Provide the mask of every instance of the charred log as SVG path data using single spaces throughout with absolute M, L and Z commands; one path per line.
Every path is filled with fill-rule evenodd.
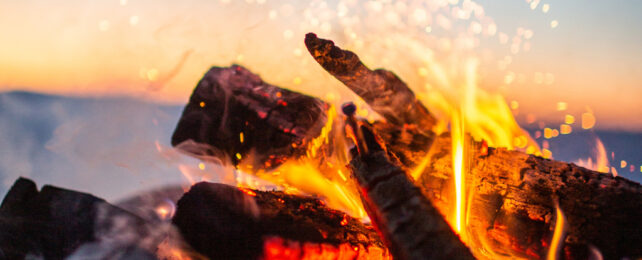
M 305 256 L 330 257 L 334 252 L 359 259 L 389 259 L 387 251 L 374 231 L 344 213 L 327 208 L 319 200 L 306 197 L 290 195 L 280 192 L 267 192 L 236 188 L 228 185 L 211 183 L 197 183 L 179 200 L 176 214 L 172 222 L 177 226 L 185 239 L 195 250 L 212 259 L 278 259 L 286 251 L 290 253 L 289 259 L 299 259 Z
M 234 65 L 228 68 L 212 67 L 199 82 L 185 108 L 172 137 L 172 146 L 190 140 L 202 144 L 207 144 L 214 148 L 207 151 L 190 151 L 202 155 L 214 155 L 236 163 L 253 152 L 256 166 L 275 166 L 287 158 L 304 154 L 305 149 L 303 144 L 319 134 L 327 119 L 326 112 L 328 105 L 319 99 L 294 92 L 263 82 L 260 77 L 240 66 Z
M 360 126 L 362 134 L 353 136 L 362 136 L 358 152 L 353 152 L 354 157 L 350 163 L 352 173 L 362 189 L 361 195 L 369 215 L 375 224 L 395 259 L 475 259 L 469 249 L 465 246 L 454 232 L 441 214 L 411 181 L 405 171 L 387 153 L 375 138 L 375 134 L 366 126 Z
M 130 235 L 131 241 L 118 241 L 118 251 L 111 255 L 111 259 L 126 259 L 130 257 L 137 257 L 141 259 L 156 259 L 149 252 L 155 250 L 154 245 L 144 248 L 137 244 L 139 238 L 147 236 L 147 231 L 143 227 L 145 223 L 142 219 L 126 211 L 111 205 L 105 201 L 89 194 L 77 192 L 46 185 L 39 192 L 33 181 L 23 178 L 19 178 L 6 195 L 0 208 L 0 259 L 24 259 L 27 255 L 38 256 L 48 259 L 62 259 L 69 256 L 82 246 L 94 246 L 94 249 L 100 245 L 100 240 L 111 233 L 116 226 L 125 225 L 132 228 Z
M 340 49 L 332 41 L 319 38 L 314 33 L 307 33 L 305 40 L 305 45 L 312 56 L 324 69 L 365 100 L 373 110 L 381 115 L 389 122 L 394 125 L 413 124 L 426 131 L 431 130 L 437 120 L 429 113 L 427 108 L 417 100 L 414 94 L 406 84 L 393 73 L 384 69 L 371 70 L 366 67 L 353 52 Z
M 642 256 L 642 225 L 639 220 L 642 215 L 642 186 L 627 179 L 593 171 L 568 163 L 546 159 L 518 152 L 484 147 L 481 143 L 472 142 L 467 156 L 469 162 L 466 167 L 466 184 L 471 195 L 468 229 L 475 234 L 471 237 L 487 240 L 475 242 L 487 244 L 501 253 L 526 257 L 545 256 L 553 231 L 557 201 L 567 220 L 568 226 L 564 249 L 565 259 L 586 259 L 591 246 L 598 248 L 606 259 L 636 258 Z M 427 160 L 423 173 L 416 182 L 431 201 L 443 212 L 452 212 L 454 188 L 450 135 L 446 133 L 437 138 L 430 149 L 423 152 L 408 153 L 408 149 L 398 143 L 387 148 L 393 153 L 408 157 L 406 167 L 412 169 L 418 165 L 412 163 Z M 375 123 L 375 128 L 384 133 L 381 138 L 387 143 L 386 139 L 396 135 L 390 132 L 396 127 Z M 423 140 L 427 137 L 418 132 L 396 129 L 417 137 L 411 139 Z

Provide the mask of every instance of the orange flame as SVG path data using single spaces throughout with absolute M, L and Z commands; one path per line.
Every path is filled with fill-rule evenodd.
M 566 221 L 565 217 L 559 206 L 560 205 L 556 205 L 556 222 L 553 237 L 547 255 L 547 260 L 554 260 L 559 259 L 559 255 L 563 245 L 565 233 L 565 229 Z
M 595 147 L 593 151 L 594 152 L 595 160 L 590 157 L 584 160 L 580 159 L 575 163 L 578 165 L 586 168 L 604 173 L 608 173 L 610 168 L 607 154 L 604 146 L 600 138 L 596 137 L 595 140 Z M 617 176 L 616 172 L 612 173 Z

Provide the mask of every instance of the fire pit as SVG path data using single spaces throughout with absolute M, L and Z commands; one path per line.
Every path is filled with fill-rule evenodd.
M 516 258 L 583 259 L 599 256 L 609 259 L 642 257 L 642 226 L 638 223 L 642 212 L 642 186 L 632 181 L 580 167 L 574 164 L 542 158 L 540 151 L 520 151 L 493 147 L 490 140 L 469 135 L 461 113 L 455 113 L 448 133 L 440 130 L 439 121 L 404 82 L 390 70 L 370 70 L 355 53 L 340 48 L 330 41 L 308 33 L 304 42 L 310 54 L 325 70 L 355 93 L 382 118 L 370 121 L 357 113 L 359 108 L 350 102 L 339 109 L 317 98 L 271 85 L 243 66 L 212 67 L 198 83 L 178 122 L 171 141 L 178 151 L 201 160 L 199 168 L 214 163 L 232 172 L 234 186 L 199 181 L 204 177 L 184 172 L 193 185 L 186 191 L 176 187 L 159 190 L 114 205 L 92 195 L 50 186 L 38 190 L 34 182 L 23 178 L 17 180 L 4 199 L 0 211 L 0 254 L 9 259 L 39 256 L 49 259 L 71 258 L 132 259 L 482 259 Z M 525 145 L 533 141 L 523 138 Z

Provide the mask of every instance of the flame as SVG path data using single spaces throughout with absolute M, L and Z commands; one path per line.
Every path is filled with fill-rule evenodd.
M 453 166 L 456 191 L 456 208 L 455 231 L 460 234 L 462 234 L 462 223 L 464 207 L 463 200 L 465 193 L 464 184 L 465 186 L 465 180 L 463 168 L 464 168 L 464 143 L 465 135 L 463 122 L 465 117 L 460 113 L 453 117 L 451 126 Z
M 562 248 L 564 240 L 566 220 L 561 209 L 560 209 L 559 205 L 556 205 L 556 220 L 554 232 L 549 249 L 547 255 L 547 260 L 554 260 L 559 259 L 559 254 Z
M 604 173 L 608 173 L 610 168 L 607 154 L 604 145 L 599 137 L 595 137 L 595 147 L 593 151 L 595 157 L 595 161 L 590 157 L 584 160 L 580 159 L 575 163 L 579 166 L 585 167 L 585 168 L 597 171 Z M 612 173 L 617 176 L 616 172 Z

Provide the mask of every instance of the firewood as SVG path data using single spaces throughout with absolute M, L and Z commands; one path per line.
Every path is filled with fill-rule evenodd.
M 353 158 L 350 163 L 350 168 L 359 185 L 363 202 L 370 217 L 375 224 L 395 259 L 475 259 L 469 249 L 462 243 L 441 214 L 411 181 L 407 173 L 400 167 L 398 162 L 389 156 L 370 129 L 365 125 L 357 126 L 352 119 L 351 129 L 362 132 L 352 134 L 357 138 L 358 150 L 353 149 Z
M 374 230 L 346 214 L 326 207 L 320 200 L 308 197 L 291 195 L 275 191 L 268 192 L 234 187 L 222 184 L 201 182 L 196 184 L 179 200 L 173 222 L 179 229 L 186 241 L 198 252 L 212 259 L 278 259 L 289 253 L 288 259 L 299 259 L 305 257 L 329 257 L 334 254 L 342 254 L 345 259 L 390 259 L 387 251 Z
M 555 202 L 557 200 L 570 225 L 565 245 L 565 254 L 570 258 L 587 258 L 589 245 L 599 248 L 606 258 L 642 257 L 642 225 L 638 219 L 642 214 L 642 188 L 638 183 L 592 171 L 567 163 L 555 161 L 504 149 L 482 148 L 477 142 L 471 154 L 467 180 L 470 190 L 475 192 L 471 207 L 470 228 L 482 232 L 476 237 L 489 237 L 492 243 L 500 244 L 499 248 L 512 248 L 509 253 L 520 253 L 524 256 L 545 255 L 545 244 L 549 242 L 555 211 Z M 381 114 L 388 122 L 375 123 L 375 127 L 389 149 L 403 164 L 406 170 L 413 169 L 422 163 L 429 151 L 428 164 L 417 183 L 428 197 L 444 212 L 448 212 L 454 204 L 453 198 L 449 198 L 444 194 L 454 194 L 454 183 L 452 179 L 451 144 L 447 133 L 436 139 L 438 143 L 430 145 L 436 137 L 427 131 L 436 121 L 415 98 L 413 93 L 400 79 L 390 72 L 381 70 L 370 71 L 354 53 L 338 48 L 332 41 L 321 39 L 311 33 L 306 36 L 305 43 L 310 53 L 322 67 L 364 99 L 373 110 Z M 399 104 L 409 105 L 399 109 Z
M 642 214 L 642 187 L 637 183 L 579 167 L 568 163 L 545 159 L 515 151 L 483 147 L 480 143 L 474 143 L 470 145 L 465 173 L 468 190 L 472 197 L 469 209 L 469 229 L 473 232 L 470 243 L 474 243 L 474 248 L 479 248 L 478 243 L 483 242 L 498 254 L 526 257 L 540 257 L 545 255 L 554 225 L 556 200 L 565 215 L 569 226 L 564 245 L 565 257 L 573 259 L 585 259 L 591 246 L 598 248 L 607 260 L 625 257 L 642 257 L 642 230 L 639 218 Z M 428 130 L 434 121 L 427 110 L 422 109 L 407 86 L 393 74 L 368 70 L 358 59 L 354 53 L 340 49 L 331 42 L 307 35 L 306 44 L 312 55 L 329 72 L 364 98 L 387 122 L 373 123 L 374 132 L 381 137 L 391 155 L 399 159 L 402 169 L 408 172 L 426 161 L 426 166 L 416 183 L 432 203 L 443 213 L 452 211 L 454 188 L 449 133 L 436 137 Z M 197 112 L 201 94 L 194 93 L 176 132 L 191 132 L 191 134 L 175 133 L 175 145 L 182 140 L 190 139 L 212 145 L 231 154 L 239 149 L 230 146 L 238 146 L 230 136 L 246 127 L 252 129 L 265 129 L 265 123 L 256 120 L 256 108 L 261 106 L 245 106 L 240 115 L 251 119 L 242 127 L 232 127 L 227 135 L 215 135 L 227 118 L 212 116 Z M 259 151 L 271 151 L 272 140 L 256 131 L 251 134 L 256 141 L 246 144 L 244 151 L 265 144 Z M 207 103 L 224 104 L 228 95 L 208 95 Z M 404 98 L 412 97 L 409 102 L 390 102 L 384 96 L 395 95 L 394 89 Z M 237 91 L 232 99 L 251 100 L 242 96 L 257 96 L 251 91 Z M 294 111 L 285 111 L 282 113 L 305 113 L 305 106 L 300 106 Z M 265 102 L 271 104 L 278 102 L 276 96 L 267 96 Z M 210 114 L 224 114 L 222 104 L 219 110 L 206 111 Z M 215 84 L 228 86 L 230 90 L 240 87 L 224 82 Z M 396 104 L 411 104 L 407 110 L 398 108 Z M 211 80 L 203 79 L 196 91 L 206 91 L 200 85 Z M 281 153 L 284 159 L 294 150 Z M 386 104 L 394 109 L 385 109 Z M 191 130 L 190 122 L 195 122 Z
M 19 178 L 6 195 L 0 208 L 0 259 L 24 259 L 27 255 L 40 256 L 46 259 L 62 259 L 69 256 L 84 245 L 94 245 L 94 249 L 100 247 L 101 239 L 111 235 L 113 230 L 125 225 L 128 229 L 128 238 L 117 242 L 119 251 L 111 258 L 133 256 L 147 257 L 139 259 L 150 259 L 154 257 L 149 253 L 156 249 L 153 242 L 147 248 L 138 243 L 144 238 L 149 238 L 148 230 L 144 228 L 146 224 L 144 220 L 101 199 L 89 194 L 68 190 L 46 185 L 39 191 L 33 181 L 23 178 Z
M 196 87 L 180 119 L 172 137 L 172 145 L 176 146 L 186 141 L 191 140 L 197 143 L 211 145 L 209 150 L 187 150 L 194 153 L 205 153 L 200 155 L 214 155 L 226 161 L 237 163 L 252 152 L 255 166 L 276 166 L 286 159 L 304 154 L 306 149 L 303 144 L 319 134 L 326 122 L 328 105 L 319 99 L 291 91 L 263 82 L 259 76 L 238 65 L 234 65 L 227 68 L 213 67 L 205 74 Z
M 555 223 L 556 201 L 566 217 L 568 225 L 564 248 L 566 259 L 587 259 L 590 246 L 598 248 L 606 259 L 636 258 L 642 256 L 642 225 L 639 220 L 642 215 L 642 186 L 636 182 L 583 168 L 570 163 L 556 161 L 501 148 L 488 148 L 480 142 L 470 141 L 465 173 L 468 192 L 473 194 L 470 206 L 468 228 L 474 232 L 473 238 L 485 239 L 498 252 L 510 255 L 520 255 L 524 257 L 545 256 Z M 427 157 L 428 163 L 416 184 L 421 187 L 425 195 L 443 212 L 453 212 L 454 198 L 454 186 L 451 151 L 451 139 L 448 132 L 441 135 L 433 142 L 431 149 L 410 153 L 402 142 L 390 142 L 386 139 L 395 135 L 389 133 L 404 131 L 406 135 L 422 140 L 428 137 L 418 132 L 379 122 L 375 126 L 385 142 L 395 144 L 387 147 L 394 154 L 402 154 L 407 157 L 405 168 L 415 168 L 418 162 Z
M 340 49 L 332 41 L 319 38 L 314 33 L 308 33 L 305 38 L 305 44 L 309 52 L 322 67 L 363 99 L 373 110 L 381 115 L 389 122 L 396 125 L 411 124 L 416 125 L 421 129 L 428 131 L 435 125 L 436 119 L 431 115 L 426 107 L 417 100 L 414 94 L 406 84 L 393 73 L 384 69 L 371 70 L 366 67 L 353 52 Z

